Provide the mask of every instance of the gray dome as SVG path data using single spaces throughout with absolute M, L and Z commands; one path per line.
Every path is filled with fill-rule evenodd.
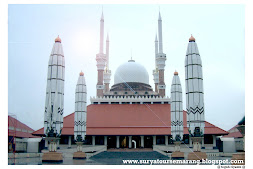
M 142 83 L 149 84 L 149 76 L 147 71 L 144 66 L 140 65 L 142 64 L 137 63 L 133 60 L 129 60 L 129 61 L 119 66 L 116 71 L 114 77 L 114 84 L 117 84 L 127 82 L 137 82 Z

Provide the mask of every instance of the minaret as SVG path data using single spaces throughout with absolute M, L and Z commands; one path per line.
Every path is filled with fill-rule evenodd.
M 158 43 L 157 36 L 156 34 L 155 41 L 155 69 L 153 70 L 153 74 L 154 80 L 153 78 L 155 85 L 155 92 L 159 93 L 158 92 L 158 88 L 159 78 L 159 73 L 158 69 L 157 62 L 156 58 L 158 53 Z
M 104 80 L 105 88 L 104 92 L 109 92 L 110 89 L 109 88 L 110 82 L 111 78 L 110 80 L 111 74 L 111 70 L 109 68 L 109 37 L 107 33 L 106 48 L 106 67 L 104 73 Z
M 157 55 L 156 60 L 159 72 L 159 76 L 158 91 L 159 95 L 163 97 L 165 96 L 165 92 L 166 86 L 164 82 L 164 71 L 166 58 L 166 54 L 163 53 L 163 49 L 162 34 L 162 21 L 161 16 L 159 11 L 158 25 L 159 47 L 159 53 Z
M 179 76 L 178 77 L 178 72 L 175 71 L 174 74 L 171 87 L 171 133 L 172 137 L 175 147 L 175 151 L 171 154 L 172 159 L 175 158 L 184 158 L 184 153 L 182 152 L 180 152 L 180 146 L 183 139 L 183 114 L 182 95 L 182 89 Z
M 63 127 L 63 123 L 64 101 L 64 92 L 65 70 L 65 62 L 63 50 L 61 40 L 58 36 L 55 40 L 55 42 L 49 59 L 48 66 L 47 84 L 46 93 L 45 109 L 44 118 L 44 133 L 46 136 L 46 141 L 49 141 L 49 152 L 43 154 L 42 158 L 42 162 L 45 161 L 62 161 L 62 153 L 56 153 L 57 147 L 57 142 L 59 142 L 61 134 L 61 131 Z M 55 153 L 54 159 L 51 157 L 51 153 Z
M 103 79 L 103 74 L 105 67 L 106 60 L 106 56 L 103 52 L 103 48 L 104 32 L 104 22 L 103 11 L 102 14 L 100 22 L 100 45 L 99 52 L 96 56 L 97 66 L 98 76 L 97 87 L 96 85 L 97 91 L 97 96 L 102 97 L 103 95 L 104 87 L 103 83 L 104 77 Z
M 183 115 L 182 96 L 182 89 L 179 76 L 178 77 L 178 72 L 175 71 L 174 74 L 171 87 L 171 134 L 174 141 L 181 141 L 183 138 Z
M 45 107 L 44 126 L 44 132 L 46 136 L 50 135 L 50 136 L 54 135 L 56 137 L 60 137 L 61 133 L 61 130 L 63 126 L 63 121 L 64 99 L 64 91 L 65 69 L 65 62 L 63 50 L 61 42 L 61 40 L 58 36 L 55 40 L 55 42 L 49 59 L 48 68 L 47 82 L 46 97 Z
M 187 125 L 191 139 L 193 142 L 193 150 L 197 152 L 201 151 L 201 145 L 203 141 L 204 133 L 205 122 L 204 103 L 203 81 L 202 70 L 202 62 L 199 53 L 197 45 L 193 36 L 190 36 L 188 46 L 185 59 L 185 66 L 186 94 L 186 98 L 187 120 Z
M 84 152 L 82 152 L 82 146 L 84 139 L 85 141 L 86 132 L 87 110 L 87 105 L 86 107 L 87 99 L 87 92 L 85 79 L 83 71 L 82 73 L 81 71 L 77 82 L 75 94 L 75 108 L 74 127 L 74 138 L 76 142 L 77 146 L 77 152 L 73 154 L 73 158 L 84 158 L 86 157 Z

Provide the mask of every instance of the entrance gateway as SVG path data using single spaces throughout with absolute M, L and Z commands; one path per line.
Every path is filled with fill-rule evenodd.
M 110 135 L 112 136 L 86 136 L 86 143 L 84 144 L 97 145 L 107 145 L 107 149 L 123 149 L 130 148 L 128 149 L 143 148 L 153 148 L 153 145 L 165 145 L 172 144 L 171 141 L 171 136 L 163 136 L 165 135 L 155 136 L 150 135 L 144 136 L 140 136 L 136 135 L 132 136 L 126 135 L 116 136 Z

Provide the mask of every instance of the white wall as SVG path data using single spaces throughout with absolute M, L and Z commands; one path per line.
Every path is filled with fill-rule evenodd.
M 27 141 L 27 153 L 38 153 L 39 147 L 39 142 L 40 142 L 42 138 L 28 138 Z

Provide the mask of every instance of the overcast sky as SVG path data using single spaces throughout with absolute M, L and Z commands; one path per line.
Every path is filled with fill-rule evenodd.
M 128 61 L 131 57 L 146 68 L 149 74 L 149 83 L 154 89 L 154 83 L 152 73 L 155 64 L 154 45 L 155 35 L 157 31 L 157 21 L 160 8 L 163 24 L 163 32 L 164 52 L 167 56 L 165 71 L 166 95 L 170 97 L 170 87 L 174 71 L 178 70 L 184 94 L 185 92 L 185 76 L 184 61 L 189 38 L 192 33 L 195 38 L 201 56 L 203 68 L 205 108 L 205 117 L 207 121 L 226 130 L 230 129 L 240 121 L 245 112 L 245 53 L 244 48 L 245 32 L 244 5 L 115 5 L 103 5 L 105 29 L 105 39 L 108 31 L 110 42 L 110 68 L 112 72 L 111 86 L 114 84 L 114 73 L 119 65 Z M 8 108 L 9 114 L 15 114 L 19 120 L 36 130 L 43 127 L 43 114 L 45 105 L 47 70 L 48 62 L 55 38 L 59 35 L 61 39 L 65 56 L 65 95 L 64 116 L 74 112 L 75 88 L 80 70 L 84 72 L 87 84 L 88 104 L 90 104 L 90 96 L 96 96 L 97 73 L 95 57 L 99 50 L 99 30 L 102 5 L 8 5 L 8 11 Z M 185 110 L 185 93 L 183 98 Z

